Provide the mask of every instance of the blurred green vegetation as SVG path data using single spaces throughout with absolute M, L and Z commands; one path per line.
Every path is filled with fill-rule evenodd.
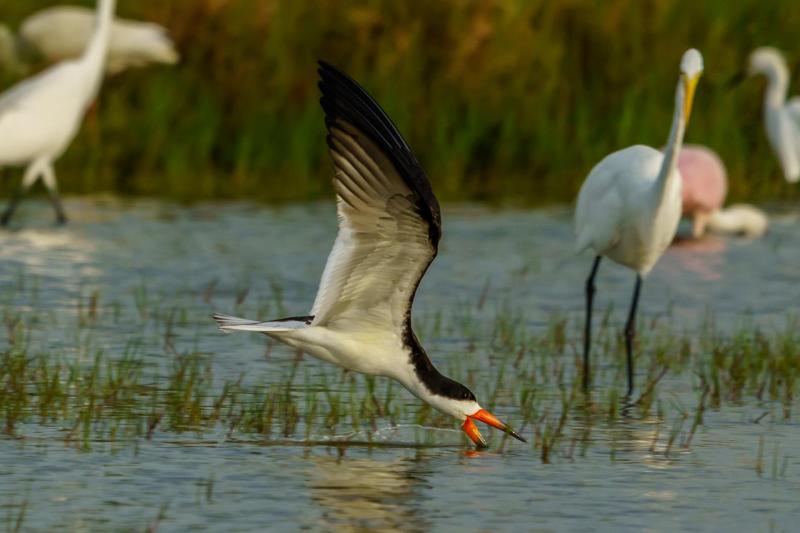
M 743 67 L 752 47 L 770 44 L 786 50 L 790 65 L 795 66 L 800 10 L 795 2 L 772 0 L 440 0 L 426 1 L 365 0 L 119 0 L 118 14 L 167 25 L 184 58 L 176 68 L 156 67 L 123 73 L 104 85 L 98 111 L 88 117 L 81 134 L 57 166 L 62 188 L 70 192 L 108 191 L 184 199 L 245 197 L 271 201 L 304 200 L 329 195 L 331 174 L 316 86 L 315 60 L 322 57 L 346 70 L 370 90 L 394 118 L 427 170 L 441 199 L 534 204 L 571 201 L 587 172 L 607 153 L 638 142 L 659 147 L 668 137 L 680 56 L 687 47 L 698 47 L 705 55 L 706 73 L 700 85 L 686 141 L 709 145 L 721 154 L 730 171 L 732 199 L 766 200 L 798 195 L 784 181 L 764 135 L 760 116 L 764 80 L 753 79 L 733 90 L 725 82 Z M 25 16 L 52 3 L 45 0 L 18 0 L 0 3 L 0 20 L 14 27 Z M 14 81 L 1 74 L 3 88 Z M 91 1 L 73 0 L 75 4 L 93 5 Z

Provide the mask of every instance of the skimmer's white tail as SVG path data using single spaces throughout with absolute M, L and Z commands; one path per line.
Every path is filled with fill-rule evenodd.
M 290 331 L 304 328 L 309 326 L 313 317 L 294 317 L 270 321 L 265 321 L 261 322 L 232 316 L 218 314 L 214 314 L 213 317 L 217 322 L 219 327 L 223 332 L 238 331 L 249 331 L 270 333 L 275 332 Z

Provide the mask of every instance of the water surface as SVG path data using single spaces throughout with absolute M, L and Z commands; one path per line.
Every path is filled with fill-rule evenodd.
M 749 401 L 708 411 L 690 446 L 665 454 L 649 420 L 624 419 L 593 433 L 584 454 L 558 455 L 547 465 L 534 448 L 513 441 L 500 450 L 475 454 L 463 447 L 458 432 L 444 429 L 386 428 L 373 437 L 388 446 L 307 447 L 301 441 L 267 444 L 247 435 L 230 435 L 223 429 L 198 434 L 158 431 L 152 440 L 92 444 L 90 452 L 65 444 L 58 429 L 31 421 L 0 443 L 0 514 L 13 521 L 25 502 L 24 529 L 77 531 L 144 530 L 164 509 L 158 531 L 231 531 L 320 529 L 571 531 L 674 530 L 792 531 L 800 512 L 800 430 L 796 418 L 761 417 L 771 406 Z M 214 311 L 294 315 L 307 313 L 335 233 L 335 214 L 330 203 L 274 208 L 241 203 L 182 206 L 158 202 L 93 199 L 66 202 L 73 221 L 65 228 L 51 228 L 47 204 L 26 203 L 16 229 L 0 233 L 0 278 L 3 312 L 40 312 L 30 331 L 31 351 L 86 362 L 100 349 L 108 358 L 120 357 L 134 345 L 155 379 L 170 359 L 170 350 L 199 350 L 212 356 L 215 376 L 258 384 L 283 379 L 295 353 L 276 345 L 265 358 L 265 339 L 255 335 L 220 335 L 208 317 Z M 420 288 L 416 306 L 418 322 L 457 314 L 467 307 L 480 307 L 477 318 L 490 321 L 492 314 L 511 307 L 532 332 L 545 331 L 557 315 L 577 324 L 582 315 L 583 285 L 592 257 L 574 255 L 569 210 L 500 211 L 466 206 L 444 209 L 444 235 L 439 256 Z M 733 331 L 745 323 L 778 330 L 798 311 L 800 240 L 797 211 L 776 212 L 769 235 L 756 241 L 716 237 L 671 248 L 646 280 L 640 309 L 644 318 L 664 320 L 692 332 L 711 315 L 720 331 Z M 599 272 L 597 304 L 617 323 L 623 320 L 635 279 L 631 273 L 606 261 Z M 76 329 L 82 306 L 93 293 L 119 311 L 120 321 Z M 462 338 L 425 337 L 433 359 L 443 365 L 463 355 Z M 167 332 L 141 314 L 178 313 L 182 318 Z M 692 390 L 692 383 L 665 383 L 659 392 L 666 401 Z M 411 446 L 418 431 L 435 432 L 437 446 Z M 307 358 L 302 363 L 309 372 L 323 372 L 324 364 Z M 506 405 L 503 416 L 514 422 L 514 406 Z M 489 367 L 475 381 L 493 379 Z M 402 401 L 414 406 L 417 401 L 406 394 Z

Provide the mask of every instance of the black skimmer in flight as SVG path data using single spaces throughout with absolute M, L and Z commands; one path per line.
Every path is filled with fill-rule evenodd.
M 474 421 L 481 421 L 525 442 L 512 428 L 479 405 L 473 393 L 465 386 L 441 374 L 434 366 L 412 330 L 411 310 L 417 287 L 437 253 L 441 230 L 440 207 L 427 178 L 411 149 L 377 102 L 356 82 L 329 64 L 319 62 L 321 105 L 326 115 L 327 141 L 334 164 L 339 231 L 323 273 L 310 315 L 262 322 L 220 315 L 213 316 L 223 331 L 249 331 L 260 332 L 318 358 L 356 372 L 393 378 L 413 394 L 436 409 L 463 422 L 462 429 L 479 448 L 487 446 Z

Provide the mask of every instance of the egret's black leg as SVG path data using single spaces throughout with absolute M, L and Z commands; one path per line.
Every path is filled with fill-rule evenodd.
M 583 389 L 588 389 L 590 382 L 590 364 L 589 357 L 591 341 L 591 328 L 593 301 L 595 290 L 594 279 L 598 269 L 602 256 L 596 256 L 589 276 L 586 282 L 585 290 L 586 292 L 586 316 L 584 336 L 584 354 L 583 377 Z
M 21 186 L 16 189 L 5 210 L 0 218 L 0 225 L 6 227 L 10 221 L 24 194 L 25 188 Z
M 0 220 L 0 225 L 7 226 L 18 206 L 21 200 L 27 191 L 37 180 L 41 171 L 41 166 L 38 162 L 34 162 L 26 168 L 22 181 L 9 203 Z
M 636 316 L 638 303 L 642 282 L 641 276 L 637 274 L 634 292 L 630 310 L 624 333 L 625 337 L 627 361 L 627 371 L 628 389 L 627 396 L 631 396 L 634 389 L 634 382 L 633 343 L 635 337 L 636 327 Z
M 52 205 L 53 205 L 56 215 L 57 224 L 62 225 L 67 222 L 67 218 L 59 196 L 55 173 L 51 163 L 47 163 L 42 170 L 42 175 L 44 183 L 48 191 Z
M 58 225 L 62 225 L 66 224 L 67 220 L 66 214 L 59 196 L 56 191 L 49 191 L 50 199 L 55 211 L 56 215 L 56 221 Z

